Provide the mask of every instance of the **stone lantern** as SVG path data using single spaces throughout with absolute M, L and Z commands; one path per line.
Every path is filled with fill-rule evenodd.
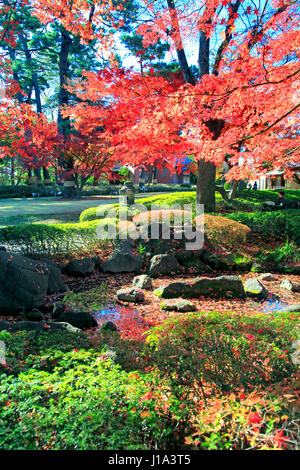
M 135 200 L 135 189 L 132 181 L 126 181 L 119 191 L 120 197 L 120 204 L 121 204 L 129 206 L 133 205 Z

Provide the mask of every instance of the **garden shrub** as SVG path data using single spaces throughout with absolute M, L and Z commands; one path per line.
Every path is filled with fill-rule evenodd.
M 77 223 L 73 224 L 69 223 L 63 224 L 29 224 L 17 226 L 8 226 L 0 228 L 0 244 L 5 245 L 8 249 L 19 252 L 26 255 L 34 254 L 38 255 L 53 254 L 65 254 L 78 251 L 83 248 L 92 250 L 99 241 L 96 229 L 100 223 L 104 228 L 110 225 L 115 226 L 117 221 L 114 219 L 104 219 L 101 221 L 96 221 Z
M 166 448 L 167 445 L 176 448 L 173 431 L 176 426 L 176 416 L 179 410 L 179 403 L 169 397 L 166 404 L 163 390 L 154 389 L 153 376 L 149 373 L 126 372 L 114 363 L 109 352 L 95 353 L 97 352 L 74 349 L 68 352 L 51 352 L 47 355 L 26 358 L 29 368 L 18 375 L 1 376 L 0 393 L 0 448 L 8 450 L 32 450 L 36 449 L 49 450 L 125 450 Z
M 205 233 L 209 241 L 218 244 L 227 245 L 231 247 L 237 244 L 241 243 L 245 243 L 247 235 L 251 230 L 250 228 L 243 224 L 236 222 L 225 217 L 207 214 L 205 214 L 204 219 L 204 225 Z M 201 216 L 196 216 L 195 221 L 196 225 L 201 226 Z
M 97 220 L 108 218 L 114 218 L 114 217 L 118 218 L 122 215 L 122 220 L 126 219 L 130 220 L 135 214 L 140 211 L 134 209 L 130 209 L 125 206 L 120 206 L 117 202 L 116 204 L 100 205 L 99 207 L 95 207 L 89 208 L 83 211 L 80 216 L 79 221 L 82 222 Z
M 168 223 L 169 221 L 172 223 L 179 221 L 180 223 L 185 220 L 188 221 L 192 221 L 192 212 L 178 209 L 159 209 L 161 210 L 156 210 L 144 212 L 139 213 L 133 217 L 133 221 L 136 226 L 145 224 L 149 224 L 155 222 L 164 222 Z
M 258 202 L 263 203 L 266 201 L 271 201 L 275 202 L 278 198 L 278 190 L 274 191 L 275 190 L 254 190 L 256 191 L 248 190 L 239 190 L 237 196 L 239 198 L 245 200 Z M 284 194 L 285 202 L 286 200 L 287 205 L 297 205 L 300 199 L 300 191 L 294 190 L 283 190 Z
M 275 265 L 273 266 L 277 267 L 281 263 L 300 263 L 300 248 L 296 246 L 294 242 L 287 240 L 284 244 L 280 246 L 273 250 L 268 250 L 267 252 L 264 250 L 260 250 L 257 255 L 257 260 L 263 264 Z
M 251 316 L 222 312 L 202 313 L 198 312 L 188 315 L 180 315 L 172 317 L 148 332 L 146 336 L 147 347 L 145 354 L 151 357 L 151 362 L 156 364 L 162 375 L 169 378 L 173 384 L 173 392 L 177 387 L 180 397 L 187 388 L 193 388 L 202 398 L 205 394 L 204 386 L 225 392 L 239 388 L 250 389 L 257 385 L 275 382 L 289 375 L 296 370 L 291 358 L 292 344 L 296 334 L 297 314 L 283 314 L 272 317 L 266 314 L 259 314 Z
M 220 450 L 233 449 L 246 450 L 297 449 L 297 444 L 299 437 L 299 430 L 294 412 L 280 399 L 273 397 L 268 393 L 257 390 L 246 394 L 242 389 L 239 393 L 231 393 L 212 397 L 207 400 L 207 407 L 199 406 L 193 413 L 190 419 L 192 427 L 190 435 L 185 437 L 185 443 L 192 449 Z
M 269 238 L 270 236 L 278 238 L 284 237 L 293 240 L 297 243 L 300 243 L 300 211 L 296 209 L 291 209 L 287 210 L 283 210 L 263 212 L 257 212 L 247 213 L 241 212 L 226 214 L 226 218 L 237 221 L 248 226 L 252 229 L 258 229 L 264 237 Z
M 139 199 L 134 202 L 144 205 L 150 211 L 152 205 L 158 208 L 167 208 L 171 206 L 177 205 L 183 209 L 185 205 L 192 205 L 194 210 L 196 199 L 196 191 L 188 191 L 190 192 L 172 193 L 158 196 L 154 196 L 147 198 Z

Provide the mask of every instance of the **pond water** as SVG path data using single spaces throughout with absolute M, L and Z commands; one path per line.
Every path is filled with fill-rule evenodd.
M 94 315 L 98 324 L 98 329 L 100 329 L 102 324 L 107 321 L 113 322 L 122 332 L 122 334 L 138 338 L 146 331 L 154 326 L 153 322 L 146 319 L 139 310 L 131 306 L 126 306 L 110 304 L 98 310 L 93 312 Z M 263 302 L 255 302 L 256 306 L 255 310 L 259 313 L 271 313 L 282 310 L 288 305 L 288 302 L 272 294 Z
M 261 305 L 261 307 L 259 311 L 263 313 L 272 313 L 276 311 L 284 310 L 285 308 L 288 304 L 288 302 L 282 299 L 275 295 L 271 294 Z
M 121 330 L 123 335 L 127 335 L 133 338 L 135 337 L 137 338 L 141 336 L 144 332 L 150 329 L 153 325 L 143 319 L 140 312 L 133 308 L 129 306 L 111 305 L 107 305 L 99 310 L 94 312 L 93 313 L 98 324 L 98 329 L 100 329 L 102 324 L 107 321 L 110 321 L 116 324 L 117 327 Z

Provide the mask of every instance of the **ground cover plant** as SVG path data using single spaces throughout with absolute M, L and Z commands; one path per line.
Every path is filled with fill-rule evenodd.
M 1 366 L 1 381 L 0 446 L 9 449 L 161 449 L 168 448 L 173 449 L 292 448 L 297 446 L 297 428 L 295 379 L 291 380 L 296 369 L 291 360 L 292 342 L 295 338 L 297 319 L 296 315 L 269 318 L 265 315 L 254 317 L 213 312 L 209 314 L 198 312 L 189 316 L 173 317 L 148 331 L 146 337 L 135 340 L 124 338 L 117 332 L 96 332 L 92 335 L 68 333 L 0 333 L 0 339 L 7 344 L 7 363 Z M 289 398 L 285 399 L 275 392 L 280 382 Z

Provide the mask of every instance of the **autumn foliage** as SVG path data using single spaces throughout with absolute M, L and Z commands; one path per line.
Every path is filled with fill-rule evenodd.
M 7 59 L 1 59 L 6 68 L 7 88 L 13 104 L 1 108 L 0 130 L 5 152 L 19 153 L 22 158 L 30 160 L 33 166 L 44 164 L 47 152 L 47 165 L 57 166 L 58 154 L 77 159 L 73 171 L 86 175 L 99 172 L 110 167 L 118 160 L 135 166 L 152 165 L 174 167 L 177 158 L 188 153 L 195 162 L 202 160 L 219 165 L 225 160 L 229 165 L 228 179 L 246 178 L 271 169 L 284 169 L 287 178 L 293 174 L 293 163 L 299 162 L 299 48 L 299 10 L 297 2 L 292 0 L 276 0 L 264 6 L 241 0 L 232 3 L 228 0 L 213 0 L 182 3 L 170 0 L 158 4 L 145 0 L 145 21 L 140 24 L 137 31 L 143 37 L 143 46 L 153 45 L 159 40 L 168 41 L 173 55 L 177 54 L 180 68 L 177 72 L 161 73 L 150 68 L 142 73 L 116 66 L 112 55 L 112 66 L 98 72 L 83 71 L 82 78 L 69 83 L 69 89 L 81 102 L 63 110 L 63 116 L 72 120 L 73 137 L 67 141 L 58 139 L 53 143 L 54 126 L 46 123 L 44 116 L 33 120 L 31 109 L 17 107 Z M 122 16 L 117 16 L 126 6 L 126 2 L 105 2 L 99 0 L 91 4 L 84 0 L 69 2 L 64 0 L 54 3 L 50 0 L 22 0 L 42 22 L 57 21 L 69 32 L 80 36 L 83 43 L 96 40 L 100 51 L 112 47 L 114 35 L 123 25 Z M 184 45 L 198 42 L 199 34 L 202 42 L 207 43 L 215 37 L 219 47 L 207 55 L 210 65 L 206 70 L 200 60 L 198 75 L 183 65 L 186 58 Z M 2 42 L 14 44 L 14 22 L 11 18 L 12 6 L 3 5 L 2 10 L 4 20 L 1 25 Z

